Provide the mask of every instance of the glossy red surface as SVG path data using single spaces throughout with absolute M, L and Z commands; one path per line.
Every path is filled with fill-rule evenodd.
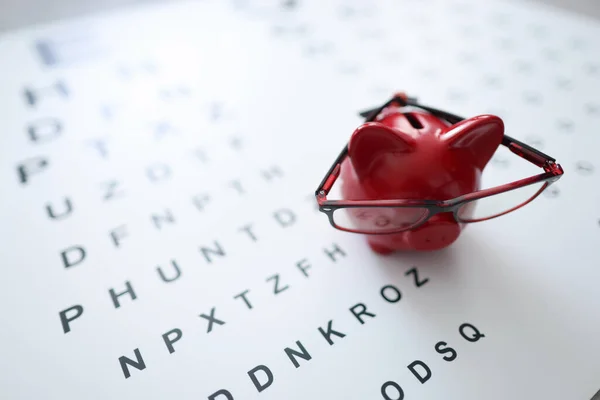
M 442 201 L 464 195 L 479 189 L 482 172 L 503 139 L 504 125 L 500 118 L 490 115 L 482 115 L 467 119 L 453 125 L 421 110 L 412 111 L 394 106 L 389 106 L 372 122 L 366 123 L 357 128 L 351 137 L 348 146 L 348 157 L 343 161 L 340 175 L 342 196 L 346 200 L 405 199 Z M 452 213 L 442 213 L 433 216 L 425 223 L 412 230 L 391 234 L 367 235 L 368 242 L 372 249 L 380 253 L 388 253 L 398 250 L 436 250 L 449 246 L 458 238 L 464 225 L 456 221 Z

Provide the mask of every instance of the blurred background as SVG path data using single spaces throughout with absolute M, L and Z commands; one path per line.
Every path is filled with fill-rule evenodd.
M 153 3 L 161 3 L 176 2 L 180 0 L 0 0 L 0 32 L 22 27 L 37 23 L 41 23 L 85 15 L 99 11 L 111 11 L 123 6 L 130 6 Z M 571 12 L 587 15 L 600 19 L 600 0 L 512 0 L 516 1 L 524 1 L 541 2 L 556 7 L 562 8 Z

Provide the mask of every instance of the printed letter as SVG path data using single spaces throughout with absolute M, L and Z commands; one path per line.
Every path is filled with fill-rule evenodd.
M 121 239 L 127 236 L 127 234 L 126 225 L 121 225 L 110 232 L 111 237 L 115 246 L 115 247 L 119 247 L 121 242 L 120 239 Z
M 162 335 L 164 341 L 170 354 L 171 354 L 175 351 L 173 346 L 173 342 L 174 343 L 180 340 L 182 336 L 182 330 L 176 328 Z M 172 339 L 168 336 L 172 334 L 176 335 L 173 339 Z
M 401 292 L 395 286 L 391 285 L 387 285 L 382 288 L 380 292 L 382 297 L 387 301 L 391 303 L 395 303 L 399 301 L 401 298 Z
M 31 141 L 36 142 L 47 142 L 61 135 L 62 130 L 62 126 L 60 122 L 56 119 L 52 118 L 44 118 L 46 119 L 41 119 L 32 124 L 28 126 L 28 131 Z
M 262 171 L 262 174 L 265 180 L 270 181 L 275 177 L 275 176 L 280 177 L 282 176 L 282 172 L 280 168 L 277 166 L 272 166 L 268 169 Z
M 431 371 L 429 367 L 423 362 L 419 360 L 415 360 L 410 364 L 407 367 L 412 373 L 420 382 L 422 384 L 423 384 L 431 378 Z M 425 372 L 425 376 L 422 376 L 415 368 L 416 366 L 420 366 Z
M 26 101 L 29 106 L 34 107 L 38 103 L 42 93 L 47 93 L 51 92 L 55 95 L 59 95 L 65 98 L 68 96 L 68 91 L 64 81 L 58 80 L 51 86 L 37 89 L 25 88 L 24 93 Z
M 457 352 L 451 347 L 446 347 L 447 343 L 443 341 L 439 341 L 435 346 L 435 350 L 440 354 L 450 353 L 450 355 L 447 355 L 443 357 L 443 359 L 449 362 L 454 361 L 457 357 Z
M 238 194 L 243 195 L 245 192 L 241 185 L 240 181 L 238 180 L 233 180 L 235 181 L 231 181 L 231 186 L 236 190 Z
M 276 295 L 281 292 L 289 288 L 289 285 L 286 285 L 280 288 L 279 285 L 279 276 L 280 275 L 276 274 L 266 279 L 267 282 L 273 280 L 274 282 L 274 294 Z
M 72 204 L 69 198 L 65 197 L 64 201 L 65 203 L 65 207 L 66 209 L 58 213 L 57 214 L 53 207 L 49 202 L 46 206 L 46 208 L 49 218 L 58 220 L 63 219 L 70 215 L 73 209 Z
M 100 155 L 100 157 L 106 159 L 108 154 L 107 148 L 106 145 L 107 144 L 106 140 L 96 139 L 94 140 L 89 141 L 89 144 L 96 148 L 98 151 Z
M 214 306 L 211 310 L 210 315 L 203 314 L 199 315 L 202 318 L 206 319 L 208 322 L 207 334 L 208 332 L 209 334 L 212 330 L 213 323 L 215 323 L 219 325 L 223 325 L 226 323 L 223 321 L 219 320 L 214 317 L 215 310 Z
M 361 315 L 365 315 L 374 318 L 376 315 L 365 310 L 367 310 L 367 309 L 365 305 L 361 303 L 359 303 L 350 308 L 350 310 L 353 314 L 359 321 L 361 324 L 365 324 L 362 318 L 361 319 Z M 355 310 L 356 308 L 360 308 L 361 310 L 357 313 Z
M 82 262 L 86 258 L 86 253 L 83 247 L 77 246 L 73 246 L 61 251 L 61 255 L 64 266 L 67 268 L 74 266 Z
M 155 122 L 154 127 L 155 139 L 158 140 L 162 139 L 164 136 L 169 135 L 173 135 L 178 133 L 178 129 L 177 129 L 168 121 L 160 121 L 156 123 Z
M 171 176 L 171 170 L 167 165 L 163 164 L 156 164 L 147 168 L 147 172 L 148 178 L 153 182 L 158 182 L 166 180 Z
M 208 263 L 212 263 L 212 259 L 210 255 L 211 254 L 218 255 L 224 257 L 225 255 L 224 249 L 221 246 L 217 241 L 214 241 L 214 248 L 202 247 L 200 247 L 200 250 Z
M 273 382 L 273 375 L 269 368 L 264 365 L 259 365 L 247 372 L 259 393 L 270 386 Z M 256 375 L 257 371 L 262 371 L 265 373 L 267 380 L 265 383 L 260 383 Z
M 103 186 L 105 186 L 106 194 L 105 192 L 104 199 L 105 201 L 119 196 L 123 194 L 123 191 L 117 191 L 116 189 L 120 184 L 118 181 L 114 180 L 112 181 L 105 182 L 104 181 Z
M 297 351 L 289 348 L 285 348 L 284 350 L 286 354 L 292 362 L 295 367 L 298 368 L 299 364 L 295 357 L 295 356 L 306 360 L 310 360 L 312 358 L 310 355 L 303 346 L 300 341 L 296 341 L 296 344 L 300 350 L 300 352 Z
M 242 298 L 249 309 L 252 309 L 252 306 L 248 299 L 244 296 L 249 292 L 249 290 L 245 290 L 245 291 L 235 296 L 234 295 L 234 299 L 240 298 L 240 297 Z
M 414 279 L 415 285 L 418 288 L 422 286 L 428 282 L 430 278 L 426 278 L 422 280 L 419 279 L 418 271 L 416 267 L 413 267 L 405 273 L 405 276 L 413 275 Z
M 209 195 L 205 194 L 200 194 L 202 195 L 197 195 L 192 198 L 193 203 L 199 211 L 203 211 L 210 198 Z
M 346 253 L 336 244 L 334 244 L 334 246 L 332 250 L 324 249 L 325 254 L 334 262 L 336 262 L 336 254 L 338 254 L 345 257 Z
M 135 293 L 129 281 L 126 281 L 125 284 L 127 289 L 124 291 L 120 293 L 116 294 L 113 288 L 109 290 L 109 295 L 110 293 L 115 308 L 119 308 L 120 304 L 118 298 L 123 295 L 129 293 L 133 301 L 137 298 Z
M 334 335 L 337 336 L 343 339 L 346 335 L 340 332 L 336 331 L 332 329 L 332 321 L 331 319 L 328 323 L 327 331 L 325 332 L 322 328 L 318 328 L 319 331 L 327 341 L 329 345 L 333 345 L 334 343 L 330 336 Z
M 171 264 L 173 267 L 175 271 L 175 276 L 171 278 L 167 278 L 162 270 L 161 266 L 157 266 L 157 270 L 161 278 L 164 282 L 172 282 L 176 280 L 181 276 L 181 272 L 179 267 L 175 260 L 171 260 Z
M 250 224 L 248 224 L 238 229 L 241 231 L 242 231 L 246 232 L 252 241 L 256 243 L 257 239 L 252 230 L 251 231 L 252 225 Z
M 301 271 L 305 277 L 307 277 L 309 276 L 307 272 L 306 272 L 310 267 L 311 269 L 311 265 L 309 264 L 303 265 L 308 262 L 307 261 L 306 259 L 302 259 L 296 263 L 296 265 Z
M 69 323 L 73 321 L 81 316 L 83 312 L 83 307 L 80 305 L 76 305 L 59 312 L 59 314 L 64 333 L 68 333 L 71 329 Z M 73 310 L 75 313 L 73 316 L 69 317 L 66 314 Z
M 144 370 L 146 367 L 145 363 L 140 353 L 139 349 L 135 348 L 134 353 L 137 361 L 134 361 L 125 356 L 120 356 L 119 360 L 122 370 L 126 379 L 130 377 L 129 369 L 127 365 L 129 365 L 139 370 Z
M 404 398 L 404 393 L 402 389 L 397 383 L 392 381 L 388 381 L 383 384 L 381 388 L 381 393 L 383 397 L 383 399 L 388 400 L 403 400 Z M 388 394 L 388 390 L 386 389 L 391 388 L 395 389 L 394 397 L 392 397 Z
M 154 223 L 157 229 L 161 229 L 162 225 L 161 226 L 162 222 L 160 221 L 164 221 L 172 224 L 175 223 L 174 217 L 169 209 L 166 209 L 164 215 L 158 215 L 154 214 L 151 216 Z
M 466 340 L 470 342 L 475 342 L 479 340 L 484 337 L 486 336 L 480 332 L 476 327 L 471 324 L 467 323 L 463 323 L 459 328 L 459 332 L 462 337 Z M 464 331 L 468 328 L 470 332 L 470 334 Z
M 42 157 L 36 157 L 24 161 L 24 162 L 18 165 L 17 170 L 20 184 L 25 184 L 29 182 L 29 177 L 34 174 L 38 173 L 44 169 L 48 166 L 48 160 Z
M 291 210 L 287 209 L 283 209 L 276 211 L 273 215 L 277 222 L 283 227 L 287 227 L 293 225 L 296 219 L 296 218 L 294 214 Z

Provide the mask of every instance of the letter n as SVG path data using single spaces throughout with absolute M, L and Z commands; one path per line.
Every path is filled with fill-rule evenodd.
M 297 368 L 300 366 L 296 358 L 297 357 L 307 360 L 309 360 L 312 358 L 310 354 L 305 349 L 300 341 L 296 341 L 296 344 L 300 350 L 301 351 L 297 351 L 289 348 L 285 348 L 284 350 L 286 354 L 292 362 L 295 367 Z
M 119 362 L 122 369 L 124 375 L 127 380 L 131 375 L 129 371 L 128 365 L 133 367 L 139 370 L 143 370 L 147 367 L 144 361 L 138 348 L 137 347 L 134 351 L 136 361 L 132 360 L 125 356 L 119 357 Z

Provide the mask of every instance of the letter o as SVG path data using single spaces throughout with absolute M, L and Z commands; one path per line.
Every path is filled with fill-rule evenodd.
M 388 400 L 403 400 L 404 398 L 404 393 L 402 389 L 396 382 L 392 381 L 387 381 L 382 385 L 381 389 L 381 393 L 383 397 L 383 399 Z M 387 388 L 391 387 L 396 390 L 397 394 L 396 397 L 390 397 L 387 392 Z
M 401 298 L 401 292 L 395 286 L 391 285 L 387 285 L 382 288 L 380 292 L 382 297 L 387 301 L 391 303 L 395 303 L 399 301 Z M 394 298 L 389 298 L 386 294 L 386 290 L 391 290 L 393 293 Z

